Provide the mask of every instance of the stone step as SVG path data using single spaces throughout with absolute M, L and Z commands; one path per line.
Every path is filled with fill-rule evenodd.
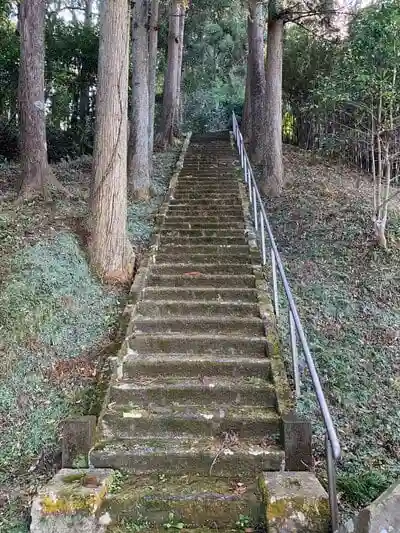
M 226 214 L 239 212 L 243 216 L 242 206 L 242 202 L 236 201 L 232 206 L 227 203 L 223 205 L 221 201 L 216 200 L 213 202 L 205 202 L 201 204 L 196 202 L 184 203 L 179 203 L 179 200 L 175 202 L 170 202 L 168 207 L 169 211 L 180 211 L 195 210 L 201 212 L 207 212 L 211 211 L 211 214 L 216 214 L 212 212 L 217 206 L 222 213 Z
M 212 191 L 214 190 L 204 192 L 204 188 L 199 187 L 199 190 L 192 191 L 192 190 L 183 189 L 178 186 L 174 191 L 172 199 L 177 200 L 186 201 L 190 201 L 190 202 L 199 200 L 202 203 L 206 201 L 211 200 L 238 201 L 238 195 L 236 189 L 234 192 L 230 189 L 229 191 Z
M 125 357 L 122 364 L 123 375 L 127 378 L 146 378 L 152 376 L 162 376 L 169 372 L 175 376 L 192 377 L 200 377 L 208 374 L 235 378 L 238 377 L 257 377 L 270 380 L 271 376 L 270 361 L 265 357 L 257 358 L 220 356 L 210 355 L 193 355 L 182 353 L 156 354 L 158 353 L 142 355 L 130 352 Z
M 284 452 L 277 446 L 268 446 L 259 443 L 259 439 L 243 439 L 227 438 L 226 442 L 214 437 L 200 437 L 193 435 L 178 435 L 165 433 L 161 435 L 147 436 L 142 439 L 138 436 L 132 439 L 126 439 L 99 442 L 89 453 L 89 462 L 96 468 L 109 468 L 132 471 L 138 474 L 149 473 L 180 474 L 197 473 L 205 475 L 213 474 L 219 476 L 246 476 L 257 475 L 262 471 L 274 471 L 279 470 L 284 458 Z
M 159 352 L 170 353 L 185 352 L 188 354 L 211 354 L 227 356 L 232 356 L 236 355 L 241 356 L 247 355 L 249 357 L 261 357 L 265 356 L 267 346 L 265 337 L 251 337 L 228 335 L 178 335 L 137 335 L 129 339 L 129 347 L 134 350 L 142 354 L 153 354 Z
M 154 274 L 185 275 L 189 277 L 195 277 L 201 274 L 253 274 L 253 267 L 249 264 L 237 263 L 239 264 L 231 263 L 209 264 L 198 264 L 194 265 L 188 264 L 157 263 L 151 267 L 151 273 Z
M 185 227 L 189 228 L 199 228 L 206 229 L 223 228 L 227 229 L 231 227 L 244 227 L 244 220 L 243 216 L 220 216 L 215 214 L 208 216 L 179 215 L 167 214 L 164 220 L 164 227 L 167 227 L 172 224 L 176 225 L 177 224 L 184 229 Z
M 205 205 L 203 206 L 195 206 L 197 205 L 190 206 L 170 205 L 168 209 L 167 216 L 199 216 L 204 217 L 215 216 L 216 210 L 218 208 L 218 218 L 236 217 L 243 217 L 242 207 L 216 206 Z
M 171 243 L 190 245 L 211 244 L 220 246 L 223 245 L 246 245 L 246 240 L 243 234 L 239 237 L 221 237 L 217 235 L 213 237 L 207 236 L 200 236 L 182 235 L 178 237 L 174 236 L 168 236 L 162 233 L 161 238 L 161 243 L 164 244 Z
M 220 406 L 228 404 L 238 407 L 240 404 L 267 407 L 275 407 L 275 390 L 272 384 L 265 379 L 254 377 L 239 377 L 233 378 L 217 376 L 211 376 L 208 372 L 207 375 L 200 378 L 183 376 L 183 377 L 168 374 L 159 378 L 152 377 L 130 380 L 124 379 L 111 384 L 109 402 L 114 402 L 118 405 L 133 405 L 142 407 L 167 406 L 176 403 L 187 405 L 200 405 L 204 407 L 214 402 Z
M 237 199 L 239 196 L 239 188 L 237 184 L 227 186 L 200 184 L 196 185 L 188 183 L 184 184 L 177 185 L 174 192 L 174 197 L 186 197 L 193 198 L 197 195 L 200 197 L 209 197 L 207 196 L 216 197 L 230 197 L 235 196 Z
M 150 300 L 155 301 L 163 300 L 196 301 L 219 302 L 248 303 L 258 303 L 258 297 L 256 289 L 236 288 L 220 288 L 216 289 L 204 288 L 195 288 L 145 287 L 143 294 L 143 300 L 146 301 Z
M 228 189 L 233 186 L 236 187 L 238 186 L 239 180 L 228 175 L 215 176 L 215 172 L 213 175 L 209 175 L 199 176 L 196 174 L 188 174 L 179 178 L 177 185 L 179 186 L 186 185 L 196 187 L 200 187 L 202 184 L 206 187 L 210 186 L 214 187 L 214 186 L 222 188 Z
M 222 181 L 235 181 L 236 178 L 234 174 L 231 169 L 226 169 L 214 168 L 210 167 L 202 171 L 197 168 L 193 165 L 185 168 L 180 176 L 180 180 L 183 180 L 188 177 L 188 178 L 196 180 L 204 180 L 211 179 L 217 182 Z
M 169 207 L 178 208 L 191 208 L 195 207 L 201 209 L 205 207 L 210 208 L 220 207 L 225 208 L 235 208 L 242 209 L 242 204 L 239 198 L 233 198 L 230 196 L 229 197 L 213 198 L 214 197 L 198 198 L 176 198 L 170 199 L 169 203 Z
M 161 237 L 165 237 L 184 238 L 189 237 L 193 238 L 198 237 L 202 237 L 213 238 L 211 237 L 226 238 L 233 237 L 237 238 L 244 237 L 246 234 L 244 230 L 239 228 L 227 229 L 221 228 L 207 229 L 193 228 L 195 229 L 183 228 L 175 229 L 173 228 L 163 227 L 160 232 Z
M 202 177 L 215 176 L 217 179 L 223 177 L 227 177 L 234 178 L 233 167 L 221 167 L 214 163 L 204 163 L 208 166 L 205 168 L 204 164 L 191 163 L 189 159 L 186 163 L 180 174 L 180 177 L 183 177 L 187 175 L 192 175 L 198 177 Z
M 167 217 L 163 225 L 163 231 L 177 230 L 190 231 L 202 231 L 206 232 L 219 231 L 227 231 L 231 230 L 236 231 L 244 231 L 244 223 L 243 219 L 239 220 L 239 219 L 234 220 L 227 224 L 226 222 L 206 222 L 208 223 L 200 222 L 191 222 L 186 219 L 178 217 Z
M 140 436 L 168 433 L 178 434 L 187 433 L 208 437 L 218 437 L 230 431 L 240 438 L 254 438 L 258 436 L 260 441 L 267 437 L 277 443 L 280 425 L 280 419 L 275 409 L 250 405 L 235 406 L 218 402 L 207 402 L 206 405 L 198 405 L 177 403 L 143 407 L 137 404 L 133 407 L 112 403 L 106 410 L 102 419 L 102 435 L 111 435 L 118 440 L 132 438 L 135 434 Z
M 150 275 L 147 282 L 148 286 L 171 287 L 206 287 L 210 288 L 227 287 L 255 288 L 255 279 L 254 275 L 224 275 L 222 274 L 218 275 L 202 274 L 194 276 L 176 275 Z
M 178 255 L 187 254 L 219 254 L 233 256 L 245 254 L 249 254 L 249 248 L 247 244 L 239 245 L 223 245 L 213 244 L 211 240 L 210 244 L 189 245 L 185 244 L 168 244 L 162 245 L 159 249 L 160 253 L 174 252 Z
M 178 264 L 189 264 L 193 265 L 209 263 L 210 264 L 225 264 L 230 261 L 235 264 L 250 264 L 251 259 L 249 253 L 237 253 L 233 255 L 229 255 L 205 253 L 191 253 L 178 250 L 174 253 L 172 249 L 168 252 L 162 251 L 158 252 L 156 259 L 159 263 L 167 263 L 175 260 Z
M 141 300 L 137 306 L 136 311 L 138 317 L 146 316 L 154 318 L 160 317 L 165 318 L 171 316 L 181 315 L 187 317 L 191 316 L 198 318 L 203 316 L 219 318 L 244 317 L 260 317 L 258 304 L 248 303 L 226 302 L 190 301 L 170 300 L 162 301 Z
M 134 322 L 134 330 L 135 334 L 142 334 L 146 333 L 155 334 L 181 334 L 190 331 L 191 334 L 197 334 L 224 335 L 233 334 L 237 335 L 242 334 L 248 336 L 262 336 L 264 333 L 264 325 L 261 318 L 255 317 L 209 316 L 206 315 L 190 316 L 181 315 L 173 317 L 154 318 L 148 316 L 136 316 Z
M 257 524 L 262 522 L 262 506 L 254 479 L 240 478 L 224 478 L 212 476 L 202 476 L 196 473 L 189 475 L 168 475 L 158 473 L 153 475 L 145 475 L 125 474 L 119 490 L 108 495 L 105 505 L 102 509 L 102 513 L 108 512 L 116 523 L 119 533 L 128 532 L 124 527 L 124 521 L 137 525 L 138 529 L 129 529 L 129 531 L 151 531 L 155 533 L 165 533 L 166 529 L 163 525 L 169 522 L 169 515 L 172 511 L 176 523 L 185 524 L 184 533 L 214 533 L 235 530 L 237 518 L 241 515 L 251 517 L 252 523 Z M 144 521 L 148 525 L 145 529 L 139 529 Z

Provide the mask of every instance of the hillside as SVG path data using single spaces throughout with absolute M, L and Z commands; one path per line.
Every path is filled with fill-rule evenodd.
M 400 396 L 400 365 L 398 357 L 400 350 L 400 204 L 398 198 L 393 200 L 390 207 L 389 233 L 389 252 L 375 248 L 372 232 L 372 185 L 368 176 L 360 174 L 345 166 L 324 161 L 309 153 L 286 145 L 284 158 L 287 182 L 283 196 L 266 204 L 277 242 L 287 269 L 292 288 L 315 358 L 339 433 L 344 457 L 339 466 L 339 489 L 344 509 L 354 509 L 369 503 L 400 473 L 400 421 L 398 415 Z M 305 393 L 300 403 L 302 411 L 310 415 L 317 425 L 320 419 L 312 393 Z M 322 458 L 323 440 L 317 438 L 318 460 Z

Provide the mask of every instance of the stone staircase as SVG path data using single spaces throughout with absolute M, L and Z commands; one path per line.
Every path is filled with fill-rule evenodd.
M 280 470 L 284 455 L 279 439 L 280 420 L 263 322 L 261 318 L 254 262 L 247 238 L 243 193 L 234 169 L 235 155 L 227 135 L 193 138 L 160 229 L 159 244 L 131 320 L 128 348 L 117 377 L 111 385 L 107 405 L 101 418 L 98 443 L 89 455 L 92 466 L 120 469 L 126 473 L 124 488 L 111 499 L 110 506 L 121 520 L 144 520 L 151 524 L 163 524 L 171 512 L 189 527 L 232 528 L 241 513 L 250 517 L 257 523 L 260 506 L 255 482 L 262 471 Z

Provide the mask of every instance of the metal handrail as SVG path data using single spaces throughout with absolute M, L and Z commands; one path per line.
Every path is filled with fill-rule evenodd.
M 326 429 L 325 440 L 328 480 L 328 489 L 332 527 L 335 532 L 339 524 L 339 516 L 336 486 L 336 462 L 340 457 L 341 452 L 339 442 L 321 385 L 315 365 L 301 322 L 288 280 L 286 276 L 284 268 L 261 197 L 244 144 L 244 140 L 239 127 L 235 113 L 233 111 L 233 133 L 240 156 L 241 166 L 244 171 L 244 180 L 248 188 L 249 200 L 252 207 L 254 227 L 260 239 L 262 264 L 267 264 L 267 248 L 270 248 L 272 273 L 273 301 L 276 319 L 279 318 L 278 283 L 278 272 L 282 283 L 289 307 L 289 319 L 290 341 L 295 389 L 295 397 L 299 398 L 301 392 L 300 388 L 301 384 L 298 360 L 298 341 L 303 352 Z M 266 241 L 265 228 L 268 235 L 269 245 Z

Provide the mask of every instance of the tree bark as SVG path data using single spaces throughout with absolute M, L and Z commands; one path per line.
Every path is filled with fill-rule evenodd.
M 178 58 L 177 81 L 176 106 L 174 120 L 174 136 L 181 137 L 182 133 L 181 129 L 182 121 L 182 114 L 183 110 L 181 85 L 182 81 L 183 57 L 184 45 L 184 37 L 185 15 L 185 8 L 182 4 L 180 7 L 179 28 L 179 49 Z
M 268 194 L 274 196 L 280 195 L 282 191 L 284 181 L 282 151 L 282 66 L 284 21 L 279 18 L 270 18 L 268 25 L 267 56 L 266 78 L 265 117 L 265 122 L 266 132 L 265 138 L 266 144 L 263 177 L 263 190 Z
M 110 281 L 127 282 L 133 273 L 133 251 L 127 239 L 127 130 L 129 25 L 128 0 L 105 0 L 101 6 L 100 23 L 99 57 L 96 114 L 96 133 L 94 149 L 93 174 L 93 182 L 90 205 L 91 211 L 89 249 L 91 264 L 100 276 Z
M 163 110 L 161 126 L 157 141 L 158 146 L 165 150 L 168 146 L 173 144 L 173 135 L 174 119 L 176 111 L 176 103 L 179 61 L 179 36 L 180 4 L 179 0 L 171 0 L 169 23 L 168 50 L 168 61 L 164 87 Z
M 20 193 L 23 198 L 30 197 L 39 193 L 46 195 L 50 186 L 63 189 L 52 173 L 48 163 L 47 152 L 45 117 L 44 82 L 45 47 L 44 42 L 44 29 L 46 4 L 45 0 L 26 0 L 20 4 L 20 64 L 18 94 L 19 98 L 20 126 L 21 175 L 20 186 Z
M 265 78 L 264 47 L 264 12 L 262 3 L 257 0 L 249 0 L 250 16 L 252 22 L 249 26 L 250 33 L 249 40 L 250 74 L 250 97 L 251 119 L 251 135 L 249 140 L 250 148 L 249 152 L 252 161 L 256 164 L 262 163 L 264 156 L 265 132 L 264 104 L 265 96 L 265 88 L 266 82 Z
M 149 86 L 148 19 L 149 7 L 148 0 L 136 0 L 133 7 L 132 30 L 132 105 L 131 128 L 129 140 L 129 147 L 128 174 L 130 187 L 136 199 L 141 200 L 147 200 L 150 196 L 149 151 Z
M 153 171 L 154 132 L 155 112 L 156 79 L 157 67 L 158 32 L 159 4 L 159 0 L 152 0 L 150 10 L 149 46 L 149 149 L 148 147 L 149 155 L 149 174 L 152 175 Z

